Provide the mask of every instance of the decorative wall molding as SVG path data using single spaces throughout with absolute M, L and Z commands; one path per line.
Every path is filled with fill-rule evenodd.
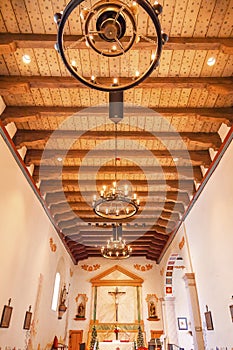
M 100 268 L 101 266 L 100 264 L 96 264 L 92 265 L 84 264 L 86 265 L 81 265 L 81 267 L 82 269 L 87 271 L 90 272 L 94 271 Z
M 160 271 L 160 275 L 163 276 L 164 274 L 164 266 Z
M 57 248 L 56 244 L 54 243 L 52 238 L 49 239 L 50 248 L 52 252 L 56 252 Z
M 138 264 L 134 264 L 134 268 L 137 270 L 141 271 L 145 272 L 143 271 L 148 271 L 152 269 L 153 267 L 153 265 L 151 264 L 142 265 Z

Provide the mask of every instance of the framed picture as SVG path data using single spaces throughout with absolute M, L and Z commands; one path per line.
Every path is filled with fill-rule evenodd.
M 178 320 L 178 329 L 181 330 L 186 330 L 188 329 L 187 318 L 185 317 L 179 317 Z
M 230 308 L 230 312 L 232 321 L 233 323 L 233 305 L 230 305 L 229 308 Z
M 214 330 L 212 318 L 211 311 L 207 311 L 206 313 L 205 311 L 205 317 L 207 330 Z
M 4 306 L 1 319 L 0 327 L 4 328 L 8 328 L 10 324 L 10 321 L 12 313 L 13 307 L 12 307 L 8 305 L 4 305 Z
M 32 312 L 28 311 L 26 311 L 24 322 L 23 327 L 23 329 L 28 330 L 30 329 L 32 314 Z

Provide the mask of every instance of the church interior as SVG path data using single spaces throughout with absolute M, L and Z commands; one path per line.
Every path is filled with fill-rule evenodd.
M 0 350 L 157 350 L 233 350 L 233 245 L 232 222 L 233 196 L 233 113 L 232 109 L 233 97 L 233 0 L 70 0 L 1 0 L 0 7 L 0 270 Z

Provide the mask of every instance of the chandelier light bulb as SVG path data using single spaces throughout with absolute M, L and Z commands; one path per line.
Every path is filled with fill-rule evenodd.
M 116 51 L 117 49 L 116 45 L 113 45 L 111 49 L 112 51 Z
M 97 196 L 95 195 L 93 195 L 93 201 L 95 202 L 97 200 Z
M 71 63 L 72 67 L 77 67 L 77 64 L 75 60 L 72 60 Z
M 114 86 L 118 85 L 118 78 L 114 78 L 113 81 L 113 85 L 116 85 Z
M 140 76 L 140 72 L 137 70 L 136 69 L 135 76 L 138 77 Z
M 30 64 L 31 60 L 31 59 L 30 55 L 26 54 L 25 53 L 22 57 L 23 62 L 26 64 Z
M 152 62 L 154 60 L 156 55 L 154 54 L 156 53 L 152 53 L 151 58 Z
M 133 196 L 134 200 L 138 199 L 137 198 L 137 194 L 135 192 Z
M 216 61 L 215 57 L 210 57 L 207 61 L 207 65 L 209 66 L 213 66 L 216 62 Z

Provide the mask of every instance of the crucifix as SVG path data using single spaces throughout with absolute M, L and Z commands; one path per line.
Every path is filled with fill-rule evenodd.
M 120 296 L 126 293 L 127 292 L 121 292 L 118 290 L 118 286 L 117 288 L 116 286 L 115 291 L 111 291 L 107 293 L 114 297 L 115 301 L 115 321 L 118 322 L 118 310 L 119 300 L 119 296 Z

